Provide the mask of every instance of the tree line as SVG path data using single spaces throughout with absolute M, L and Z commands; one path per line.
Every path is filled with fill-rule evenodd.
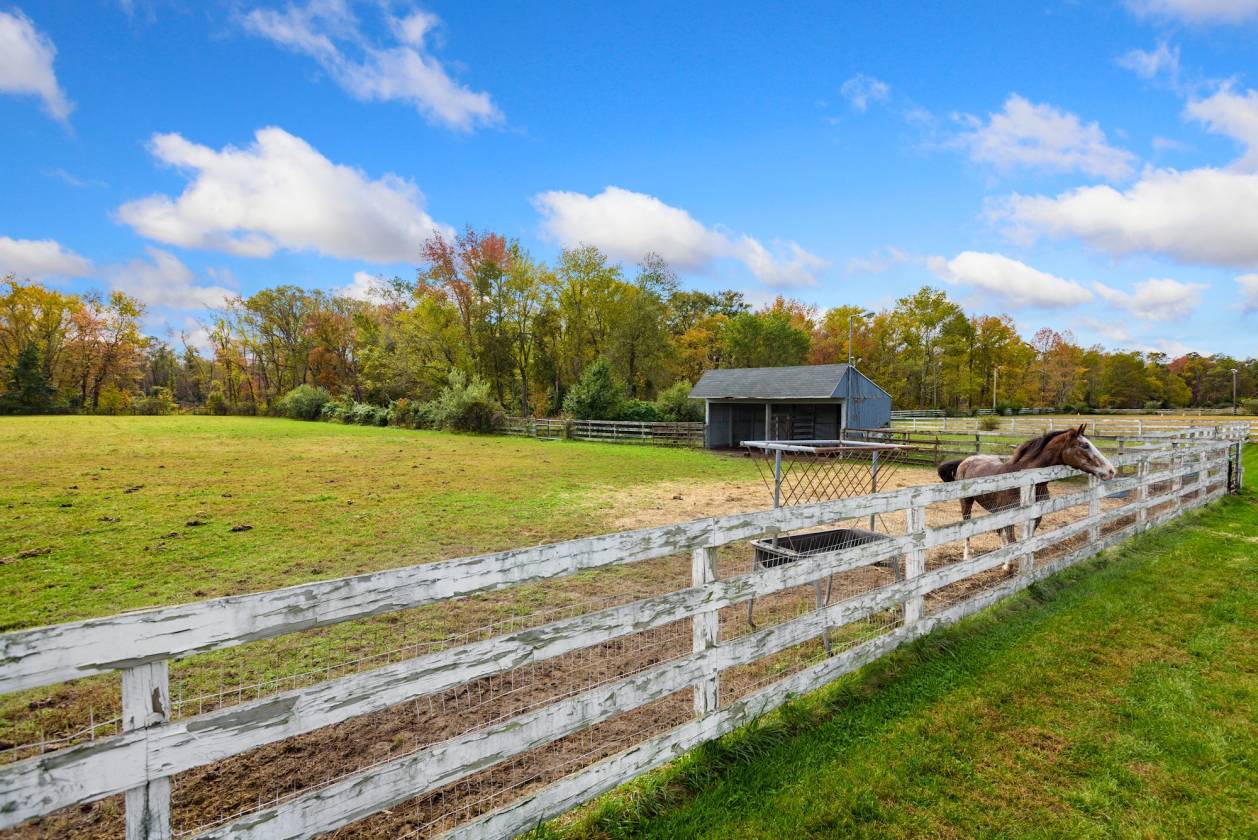
M 757 309 L 740 292 L 683 290 L 668 263 L 650 253 L 637 266 L 618 266 L 593 246 L 565 249 L 552 264 L 533 258 L 516 240 L 469 229 L 453 237 L 435 235 L 423 244 L 415 278 L 384 281 L 369 300 L 284 284 L 232 299 L 208 319 L 202 342 L 161 340 L 142 334 L 143 304 L 121 292 L 74 295 L 10 275 L 0 283 L 0 412 L 162 413 L 179 407 L 243 414 L 274 413 L 285 395 L 304 384 L 345 403 L 385 407 L 403 400 L 416 404 L 437 399 L 455 378 L 509 413 L 540 416 L 563 413 L 649 419 L 686 413 L 685 391 L 706 369 L 843 362 L 851 355 L 860 369 L 890 392 L 895 408 L 938 408 L 965 414 L 984 407 L 1139 408 L 1231 405 L 1234 368 L 1239 398 L 1258 397 L 1258 360 L 1191 354 L 1179 356 L 1081 346 L 1069 332 L 1046 327 L 1025 341 L 1008 315 L 968 314 L 942 290 L 926 286 L 877 313 L 850 304 L 824 310 L 783 296 Z

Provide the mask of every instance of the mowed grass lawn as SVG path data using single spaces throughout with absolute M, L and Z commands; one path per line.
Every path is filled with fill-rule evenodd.
M 164 605 L 598 533 L 612 517 L 603 502 L 610 491 L 663 481 L 715 482 L 756 477 L 752 463 L 691 450 L 444 434 L 261 418 L 73 417 L 0 418 L 0 631 L 96 616 L 139 607 Z
M 1258 498 L 1258 447 L 1248 447 L 1248 491 L 1032 588 L 1011 600 L 791 704 L 786 709 L 606 798 L 545 832 L 568 836 L 686 838 L 876 837 L 1080 837 L 1181 838 L 1258 837 Z

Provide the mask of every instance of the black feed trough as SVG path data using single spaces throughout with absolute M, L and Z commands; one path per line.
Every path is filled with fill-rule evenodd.
M 889 539 L 887 535 L 863 529 L 841 528 L 786 536 L 770 539 L 753 540 L 755 569 L 773 568 L 816 554 L 835 551 Z

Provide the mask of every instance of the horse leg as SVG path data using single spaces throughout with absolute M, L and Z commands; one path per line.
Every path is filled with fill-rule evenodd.
M 970 521 L 974 502 L 974 498 L 963 498 L 960 500 L 961 506 L 961 515 L 963 521 Z M 963 561 L 968 561 L 971 556 L 970 536 L 964 537 Z

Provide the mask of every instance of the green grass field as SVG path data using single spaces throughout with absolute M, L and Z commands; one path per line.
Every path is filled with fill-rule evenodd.
M 1009 601 L 788 705 L 781 713 L 708 746 L 547 830 L 567 837 L 794 837 L 1258 837 L 1258 571 L 1258 448 L 1248 448 L 1249 492 L 1131 542 L 1118 550 L 1038 585 Z
M 171 604 L 603 532 L 610 515 L 599 503 L 605 492 L 669 480 L 708 482 L 756 477 L 751 463 L 691 450 L 447 434 L 256 418 L 182 417 L 37 417 L 0 419 L 0 579 L 0 631 L 101 615 L 139 607 Z

